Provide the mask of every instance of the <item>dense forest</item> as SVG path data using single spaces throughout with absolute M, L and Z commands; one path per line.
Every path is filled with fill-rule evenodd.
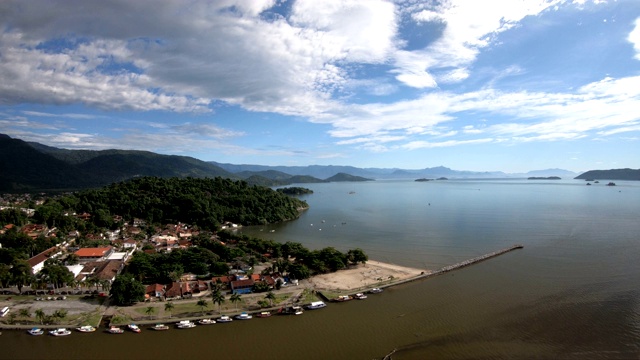
M 95 226 L 109 228 L 113 226 L 113 215 L 121 215 L 126 222 L 139 218 L 149 223 L 163 224 L 180 222 L 197 226 L 202 229 L 215 230 L 221 224 L 228 221 L 244 225 L 251 225 L 281 222 L 297 218 L 300 211 L 308 207 L 306 202 L 287 196 L 265 187 L 251 185 L 241 180 L 235 181 L 218 177 L 214 178 L 170 178 L 144 177 L 125 182 L 117 183 L 95 190 L 87 190 L 50 200 L 36 212 L 36 220 L 47 223 L 50 227 L 55 223 L 60 227 L 68 222 L 64 217 L 63 212 L 90 213 Z

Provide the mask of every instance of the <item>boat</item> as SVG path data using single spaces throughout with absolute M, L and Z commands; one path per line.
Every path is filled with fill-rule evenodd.
M 359 300 L 363 300 L 367 298 L 367 296 L 363 293 L 358 293 L 354 295 L 354 298 Z
M 39 335 L 43 335 L 44 333 L 43 329 L 34 327 L 34 328 L 31 329 L 27 331 L 30 335 L 39 336 Z
M 83 326 L 76 328 L 77 331 L 85 333 L 95 332 L 96 330 L 96 328 L 90 325 L 86 325 L 84 326 Z
M 306 306 L 307 309 L 311 310 L 318 309 L 326 307 L 326 304 L 322 301 L 315 301 Z
M 257 317 L 262 318 L 266 318 L 271 316 L 272 315 L 271 312 L 267 311 L 262 311 L 264 312 L 259 312 L 261 313 L 254 315 Z
M 54 336 L 67 336 L 71 334 L 71 331 L 65 328 L 60 328 L 53 330 L 49 331 L 50 334 Z
M 235 316 L 236 319 L 241 320 L 248 320 L 252 319 L 252 315 L 247 314 L 249 313 L 243 312 L 242 313 Z
M 351 297 L 347 295 L 340 295 L 334 300 L 338 302 L 343 302 L 347 301 L 352 300 L 352 297 Z
M 196 327 L 196 324 L 188 320 L 184 320 L 177 323 L 176 326 L 180 329 L 185 329 L 192 328 Z
M 112 334 L 120 334 L 124 333 L 124 330 L 122 328 L 115 326 L 111 326 L 107 331 Z
M 216 322 L 215 320 L 211 319 L 201 319 L 197 322 L 202 325 L 206 325 L 215 324 Z
M 168 330 L 169 328 L 170 327 L 164 324 L 155 324 L 151 329 L 159 331 Z
M 287 315 L 299 315 L 303 313 L 303 310 L 301 306 L 288 306 L 284 308 L 282 308 L 279 310 L 280 314 Z
M 215 321 L 219 322 L 217 323 L 222 323 L 231 322 L 233 319 L 226 315 L 223 315 Z
M 135 324 L 129 324 L 128 327 L 129 330 L 136 333 L 140 333 L 141 331 L 140 327 Z
M 379 293 L 383 292 L 383 289 L 379 288 L 374 288 L 370 290 L 370 293 L 375 294 L 375 293 Z

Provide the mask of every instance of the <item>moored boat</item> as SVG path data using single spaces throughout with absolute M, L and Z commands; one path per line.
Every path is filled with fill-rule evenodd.
M 307 309 L 311 310 L 318 309 L 326 307 L 326 304 L 322 301 L 315 301 L 306 306 Z
M 367 298 L 367 296 L 363 293 L 358 293 L 354 295 L 354 298 L 359 300 L 363 300 Z
M 197 322 L 202 325 L 206 325 L 215 324 L 216 322 L 215 320 L 211 319 L 201 319 Z
M 124 330 L 122 328 L 115 326 L 111 326 L 107 331 L 112 334 L 120 334 L 124 333 Z
M 352 297 L 347 295 L 340 295 L 334 300 L 338 302 L 343 302 L 347 301 L 352 300 Z
M 176 324 L 177 328 L 181 329 L 185 329 L 192 328 L 196 327 L 196 324 L 188 320 L 183 320 L 185 321 L 181 321 Z
M 287 315 L 299 315 L 303 313 L 303 310 L 301 306 L 296 306 L 298 305 L 294 306 L 288 306 L 280 309 L 279 312 L 280 314 Z
M 168 330 L 169 328 L 169 326 L 164 324 L 156 324 L 150 328 L 157 331 Z
M 236 319 L 241 320 L 247 320 L 252 319 L 252 315 L 247 314 L 249 313 L 243 312 L 242 313 L 235 316 Z
M 262 311 L 264 312 L 259 312 L 261 313 L 254 315 L 257 317 L 262 318 L 266 318 L 271 316 L 272 315 L 271 312 L 267 311 Z
M 27 331 L 30 335 L 39 336 L 39 335 L 43 335 L 44 331 L 43 329 L 37 328 L 33 328 Z
M 129 330 L 136 333 L 140 333 L 141 331 L 140 327 L 135 324 L 129 324 L 128 327 Z
M 375 293 L 379 293 L 383 292 L 383 289 L 379 288 L 374 288 L 370 290 L 370 293 L 375 294 Z
M 222 323 L 231 322 L 233 319 L 226 315 L 223 315 L 216 320 L 218 323 Z
M 60 328 L 53 330 L 49 331 L 50 334 L 54 336 L 67 336 L 71 334 L 71 331 L 65 328 Z
M 96 328 L 90 325 L 86 325 L 84 326 L 83 326 L 76 328 L 77 331 L 85 333 L 95 332 L 96 330 Z

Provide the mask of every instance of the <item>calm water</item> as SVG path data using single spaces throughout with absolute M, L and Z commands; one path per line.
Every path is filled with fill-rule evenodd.
M 616 188 L 602 185 L 585 186 L 584 181 L 484 181 L 415 182 L 411 181 L 381 181 L 361 183 L 304 184 L 315 192 L 303 198 L 312 206 L 296 221 L 272 226 L 243 229 L 245 233 L 282 241 L 298 241 L 313 249 L 330 246 L 343 250 L 360 246 L 373 259 L 432 270 L 520 242 L 525 248 L 440 277 L 392 288 L 365 301 L 331 305 L 325 309 L 295 317 L 275 317 L 180 331 L 156 332 L 146 331 L 139 335 L 75 334 L 67 338 L 30 337 L 21 332 L 5 332 L 0 336 L 1 358 L 129 358 L 186 357 L 240 359 L 375 359 L 397 349 L 393 359 L 640 359 L 640 183 L 616 181 Z

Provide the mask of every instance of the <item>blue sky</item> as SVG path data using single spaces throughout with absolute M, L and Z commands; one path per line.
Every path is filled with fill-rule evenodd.
M 458 170 L 521 172 L 538 169 L 561 168 L 578 172 L 593 169 L 640 168 L 640 0 L 497 0 L 385 1 L 381 0 L 215 1 L 131 0 L 113 1 L 5 1 L 0 2 L 0 133 L 61 148 L 78 149 L 136 149 L 238 164 L 287 165 L 339 165 L 415 169 L 442 165 Z

